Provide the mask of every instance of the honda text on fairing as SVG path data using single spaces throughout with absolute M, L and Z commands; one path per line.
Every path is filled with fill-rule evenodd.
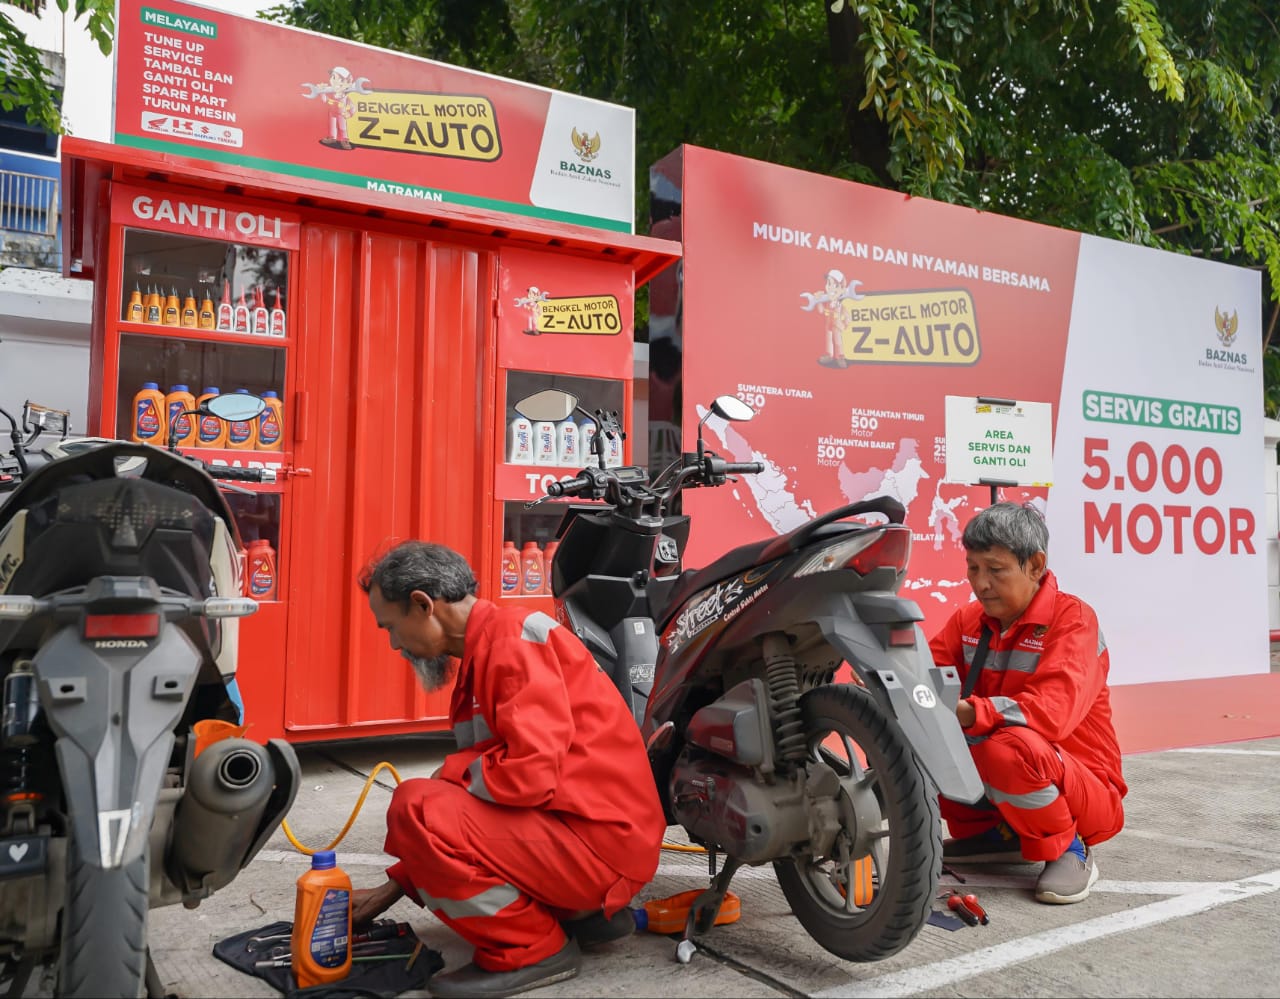
M 4 708 L 0 736 L 0 965 L 18 995 L 36 973 L 56 976 L 53 993 L 64 997 L 163 995 L 146 942 L 149 908 L 181 902 L 190 909 L 235 878 L 278 827 L 293 801 L 300 778 L 296 754 L 282 739 L 260 744 L 234 734 L 196 751 L 199 722 L 240 722 L 240 710 L 229 689 L 236 670 L 238 619 L 257 607 L 242 595 L 242 554 L 234 517 L 214 478 L 264 481 L 262 470 L 207 467 L 172 448 L 66 436 L 65 414 L 28 405 L 23 414 L 26 441 L 7 412 L 14 447 L 0 462 L 0 652 Z M 236 393 L 189 412 L 230 421 L 252 419 L 263 400 Z M 60 438 L 39 451 L 35 444 L 59 418 Z
M 748 420 L 754 411 L 732 396 L 716 398 L 698 426 L 696 452 L 685 453 L 652 483 L 643 467 L 605 467 L 606 438 L 623 433 L 616 412 L 597 411 L 592 463 L 571 479 L 549 484 L 545 498 L 576 497 L 595 501 L 569 505 L 558 530 L 559 544 L 551 572 L 558 614 L 585 643 L 629 703 L 647 741 L 651 768 L 668 818 L 711 854 L 712 883 L 692 908 L 686 936 L 709 931 L 734 873 L 743 865 L 771 864 L 796 918 L 822 947 L 844 959 L 872 962 L 896 954 L 914 938 L 929 917 L 941 870 L 941 828 L 937 794 L 972 803 L 984 793 L 954 712 L 961 686 L 955 670 L 934 668 L 920 625 L 923 615 L 916 603 L 898 596 L 912 544 L 901 503 L 884 496 L 832 510 L 791 532 L 735 548 L 703 568 L 685 571 L 681 562 L 691 523 L 676 507 L 683 488 L 720 486 L 735 475 L 760 472 L 760 463 L 730 463 L 705 447 L 701 429 L 708 419 Z M 549 388 L 514 405 L 529 420 L 563 420 L 580 407 L 575 396 Z M 851 682 L 835 682 L 843 664 L 849 664 Z

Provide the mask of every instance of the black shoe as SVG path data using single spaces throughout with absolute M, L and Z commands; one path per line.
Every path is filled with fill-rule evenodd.
M 1007 824 L 1001 822 L 996 826 L 976 835 L 959 839 L 945 839 L 943 845 L 943 864 L 983 863 L 994 864 L 1015 864 L 1032 863 L 1023 858 L 1019 838 Z
M 471 963 L 456 971 L 430 977 L 426 983 L 426 989 L 433 996 L 442 999 L 500 999 L 576 977 L 581 967 L 581 955 L 578 944 L 570 938 L 561 950 L 537 963 L 526 967 L 502 972 L 486 971 Z
M 632 935 L 635 929 L 634 916 L 629 908 L 624 907 L 607 920 L 601 910 L 578 919 L 564 921 L 561 925 L 568 936 L 576 941 L 581 949 L 590 950 L 606 944 Z

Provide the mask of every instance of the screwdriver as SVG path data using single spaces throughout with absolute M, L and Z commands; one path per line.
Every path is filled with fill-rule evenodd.
M 409 922 L 377 922 L 369 930 L 353 932 L 351 939 L 353 944 L 392 939 L 408 936 L 412 930 Z
M 977 926 L 979 923 L 979 917 L 967 907 L 961 897 L 953 893 L 947 896 L 947 907 L 962 919 L 968 926 Z
M 982 925 L 988 925 L 989 919 L 984 909 L 978 902 L 976 895 L 970 893 L 961 896 L 961 900 L 966 909 L 978 918 Z

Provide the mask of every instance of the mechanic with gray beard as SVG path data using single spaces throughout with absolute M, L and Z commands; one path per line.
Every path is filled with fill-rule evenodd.
M 576 636 L 545 614 L 511 602 L 500 604 L 477 597 L 473 570 L 460 554 L 439 544 L 411 540 L 398 545 L 364 570 L 359 579 L 377 623 L 430 693 L 454 680 L 449 719 L 458 746 L 432 778 L 404 780 L 397 786 L 388 810 L 385 851 L 398 859 L 381 887 L 353 891 L 353 923 L 366 924 L 403 896 L 425 906 L 476 948 L 471 965 L 428 979 L 427 990 L 440 997 L 506 996 L 571 978 L 579 971 L 582 951 L 631 934 L 635 927 L 628 904 L 656 871 L 666 824 L 637 725 L 613 684 Z

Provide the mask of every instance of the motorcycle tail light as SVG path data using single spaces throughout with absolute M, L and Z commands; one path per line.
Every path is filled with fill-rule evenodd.
M 893 527 L 888 529 L 871 545 L 855 554 L 848 562 L 849 566 L 864 576 L 878 568 L 890 567 L 896 572 L 905 571 L 909 560 L 911 541 L 910 531 L 904 527 Z
M 861 532 L 842 539 L 814 554 L 796 570 L 795 575 L 802 576 L 833 570 L 852 569 L 864 576 L 879 568 L 889 567 L 896 572 L 905 571 L 909 559 L 911 543 L 910 530 L 903 525 L 892 525 L 880 529 Z
M 154 638 L 159 632 L 160 616 L 157 612 L 137 614 L 86 615 L 84 622 L 84 638 L 89 639 L 136 638 Z
M 889 645 L 892 647 L 913 647 L 916 643 L 916 632 L 914 626 L 906 625 L 891 628 L 889 632 Z

